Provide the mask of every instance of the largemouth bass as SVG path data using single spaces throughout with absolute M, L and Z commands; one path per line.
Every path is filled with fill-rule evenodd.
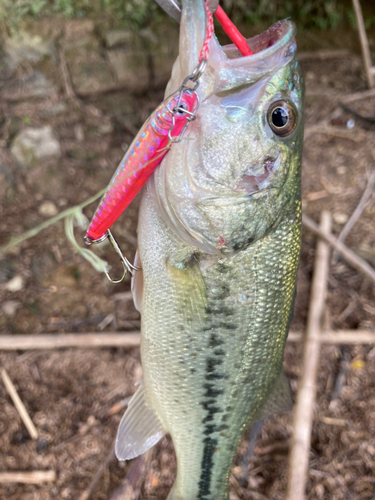
M 296 56 L 295 27 L 291 21 L 285 19 L 247 42 L 255 55 L 242 58 L 233 46 L 221 47 L 214 38 L 211 42 L 208 63 L 198 89 L 200 108 L 181 143 L 175 144 L 148 182 L 143 194 L 139 217 L 138 235 L 139 247 L 135 265 L 143 268 L 133 279 L 133 292 L 136 306 L 141 312 L 141 351 L 144 379 L 130 403 L 120 425 L 116 442 L 116 452 L 119 459 L 130 459 L 146 451 L 166 433 L 172 436 L 177 458 L 177 476 L 168 500 L 227 500 L 230 469 L 240 440 L 247 428 L 260 419 L 291 408 L 290 390 L 282 367 L 284 347 L 292 315 L 300 248 L 301 219 L 300 178 L 303 131 L 302 116 L 303 84 Z M 171 94 L 194 69 L 205 35 L 205 14 L 203 0 L 183 0 L 179 54 L 165 95 Z

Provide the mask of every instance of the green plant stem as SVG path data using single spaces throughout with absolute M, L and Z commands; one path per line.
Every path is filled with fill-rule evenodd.
M 97 193 L 92 197 L 80 204 L 73 207 L 69 208 L 39 225 L 17 237 L 13 238 L 6 244 L 0 247 L 0 255 L 4 254 L 10 249 L 18 245 L 24 241 L 37 235 L 42 231 L 50 226 L 67 217 L 74 214 L 79 210 L 85 207 L 93 202 L 103 195 L 107 189 L 106 187 Z

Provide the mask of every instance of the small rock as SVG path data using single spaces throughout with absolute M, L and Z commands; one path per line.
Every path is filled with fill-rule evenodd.
M 37 63 L 47 56 L 54 56 L 54 48 L 50 41 L 45 41 L 38 35 L 33 36 L 25 32 L 21 32 L 16 36 L 8 40 L 6 46 L 6 51 L 13 61 L 17 65 L 25 61 L 32 63 Z
M 45 201 L 39 208 L 38 211 L 40 215 L 48 217 L 52 217 L 56 215 L 57 215 L 58 211 L 57 208 L 53 202 L 49 201 Z
M 55 104 L 49 105 L 43 109 L 39 113 L 41 117 L 45 117 L 47 118 L 57 116 L 64 113 L 67 109 L 67 105 L 66 103 L 62 101 L 63 102 L 58 102 Z
M 24 287 L 24 283 L 25 285 L 24 279 L 19 275 L 17 275 L 5 284 L 5 289 L 10 292 L 16 292 L 21 291 Z
M 348 219 L 348 217 L 346 214 L 342 213 L 334 213 L 333 216 L 333 220 L 338 224 L 342 225 L 346 223 Z
M 10 81 L 2 90 L 2 95 L 3 99 L 11 101 L 17 101 L 21 99 L 32 98 L 44 98 L 58 93 L 58 89 L 48 80 L 44 74 L 39 71 L 33 71 L 15 80 Z
M 11 149 L 12 154 L 17 162 L 24 168 L 32 167 L 36 162 L 37 160 L 49 157 L 59 158 L 61 155 L 61 151 L 60 144 L 53 132 L 51 126 L 47 126 L 40 128 L 26 128 L 17 135 L 12 144 Z
M 133 47 L 128 50 L 116 49 L 108 51 L 108 59 L 112 66 L 113 71 L 116 75 L 117 80 L 125 85 L 130 89 L 146 90 L 149 86 L 149 75 L 147 55 L 143 50 L 137 50 Z
M 105 34 L 105 42 L 107 47 L 110 48 L 123 44 L 127 44 L 131 43 L 132 38 L 132 34 L 130 31 L 118 30 L 112 30 Z
M 5 301 L 2 305 L 1 309 L 5 316 L 12 317 L 14 316 L 17 310 L 17 309 L 21 307 L 21 303 L 18 301 L 12 300 L 8 300 L 10 301 Z

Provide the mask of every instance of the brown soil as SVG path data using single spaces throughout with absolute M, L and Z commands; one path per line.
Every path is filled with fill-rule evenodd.
M 0 362 L 7 370 L 40 434 L 38 442 L 31 441 L 4 387 L 0 383 L 0 471 L 55 469 L 57 482 L 38 485 L 0 484 L 0 498 L 11 500 L 78 499 L 110 451 L 122 413 L 115 405 L 134 392 L 134 382 L 142 377 L 139 350 L 108 349 L 70 350 L 65 351 L 0 353 Z M 122 92 L 95 95 L 82 101 L 81 110 L 64 97 L 61 87 L 57 95 L 44 99 L 5 100 L 1 102 L 2 132 L 0 163 L 7 166 L 8 189 L 0 207 L 0 244 L 47 219 L 37 211 L 43 202 L 52 201 L 59 211 L 84 201 L 106 185 L 132 136 L 113 115 L 120 114 L 137 129 L 162 97 L 162 89 L 140 95 L 126 95 Z M 66 239 L 63 224 L 59 223 L 9 252 L 0 262 L 0 302 L 18 301 L 15 315 L 0 313 L 0 333 L 100 332 L 102 320 L 108 320 L 104 331 L 135 330 L 140 317 L 130 302 L 125 302 L 116 294 L 129 290 L 129 280 L 115 287 L 73 251 Z M 310 500 L 374 499 L 375 492 L 375 348 L 360 346 L 323 346 L 321 353 L 317 396 L 311 445 L 308 496 Z M 303 169 L 303 200 L 305 213 L 318 222 L 321 210 L 328 209 L 333 215 L 333 233 L 338 234 L 358 203 L 375 162 L 375 129 L 357 120 L 353 130 L 348 130 L 345 125 L 352 116 L 344 112 L 336 113 L 329 121 L 344 133 L 343 137 L 307 131 L 330 116 L 339 104 L 332 91 L 343 95 L 366 89 L 360 56 L 352 55 L 324 61 L 309 59 L 302 62 L 307 88 L 305 120 L 307 128 Z M 246 463 L 247 439 L 241 445 L 231 480 L 231 499 L 282 500 L 285 494 L 288 446 L 291 430 L 291 415 L 274 417 L 263 427 L 251 463 Z M 332 329 L 375 329 L 375 286 L 339 259 L 330 269 L 327 314 Z M 9 149 L 11 139 L 9 117 L 18 117 L 35 127 L 50 124 L 60 138 L 63 154 L 59 161 L 44 161 L 27 173 L 14 164 Z M 139 499 L 165 499 L 175 475 L 175 461 L 170 440 L 167 436 L 149 453 Z M 316 239 L 304 230 L 293 330 L 303 331 L 306 321 Z M 375 264 L 374 195 L 345 242 Z M 132 463 L 120 463 L 113 459 L 90 497 L 94 500 L 110 498 L 132 467 Z M 122 251 L 130 258 L 134 256 L 138 199 L 114 227 Z M 285 368 L 295 392 L 301 369 L 302 345 L 288 344 L 285 357 Z M 351 106 L 362 115 L 375 115 L 375 98 L 357 101 Z M 43 109 L 63 100 L 67 103 L 66 112 L 46 119 Z M 16 292 L 7 291 L 4 284 L 15 276 L 22 276 L 24 287 Z M 337 397 L 333 397 L 339 371 L 346 367 L 346 380 Z M 117 271 L 115 258 L 107 247 L 104 252 Z M 91 206 L 84 211 L 90 217 L 95 206 Z M 17 77 L 28 69 L 20 66 Z M 302 46 L 309 46 L 307 34 Z M 77 229 L 77 239 L 83 234 Z

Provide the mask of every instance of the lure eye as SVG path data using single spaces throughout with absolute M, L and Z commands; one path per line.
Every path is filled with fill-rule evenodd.
M 295 127 L 297 123 L 297 114 L 295 109 L 292 105 L 285 101 L 279 101 L 272 103 L 268 110 L 267 115 L 267 120 L 269 125 L 271 129 L 277 136 L 281 137 L 285 137 L 291 134 Z

